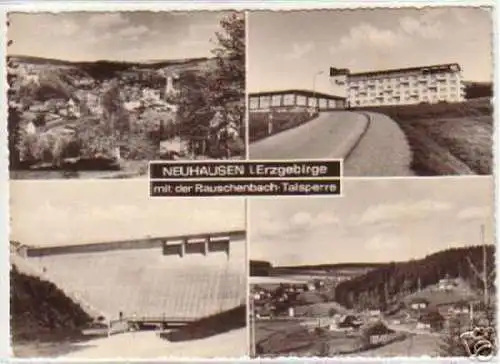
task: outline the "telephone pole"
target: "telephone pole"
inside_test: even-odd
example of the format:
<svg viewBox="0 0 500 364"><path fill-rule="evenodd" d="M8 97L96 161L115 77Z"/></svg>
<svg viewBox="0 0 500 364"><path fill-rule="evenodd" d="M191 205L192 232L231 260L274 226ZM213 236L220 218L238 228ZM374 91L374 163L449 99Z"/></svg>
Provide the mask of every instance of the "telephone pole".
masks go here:
<svg viewBox="0 0 500 364"><path fill-rule="evenodd" d="M487 252L485 240L485 229L484 225L481 225L481 231L482 253L482 273L478 270L470 258L471 257L467 257L467 260L472 271L477 278L482 282L483 286L483 300L486 307L489 303L489 298L488 279L492 272L489 273L487 270Z"/></svg>

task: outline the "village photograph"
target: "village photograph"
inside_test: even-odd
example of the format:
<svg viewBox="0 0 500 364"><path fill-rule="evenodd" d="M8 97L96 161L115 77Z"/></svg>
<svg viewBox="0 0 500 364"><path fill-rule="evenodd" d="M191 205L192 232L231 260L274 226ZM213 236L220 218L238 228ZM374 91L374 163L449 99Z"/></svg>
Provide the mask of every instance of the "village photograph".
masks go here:
<svg viewBox="0 0 500 364"><path fill-rule="evenodd" d="M345 197L340 199L284 199L252 199L249 204L250 299L249 303L250 347L251 357L422 357L490 357L494 353L496 318L495 257L492 192L494 183L488 176L456 179L420 179L348 180L344 183Z"/></svg>
<svg viewBox="0 0 500 364"><path fill-rule="evenodd" d="M247 80L249 119L249 159L307 159L338 158L344 160L344 175L350 177L473 175L492 175L493 121L493 28L492 9L487 7L447 7L413 8L368 8L297 11L253 11L248 14L248 65Z"/></svg>
<svg viewBox="0 0 500 364"><path fill-rule="evenodd" d="M247 263L246 252L245 203L244 199L177 199L163 200L151 199L138 188L141 180L128 179L109 183L85 180L37 182L20 180L12 184L11 191L13 197L10 232L10 336L14 358L111 359L193 357L205 358L242 357L248 353L247 302Z"/></svg>
<svg viewBox="0 0 500 364"><path fill-rule="evenodd" d="M8 123L9 167L12 179L87 178L126 178L147 176L149 160L241 159L245 157L245 20L243 12L140 12L123 12L8 13L7 71L9 84L8 97Z"/></svg>

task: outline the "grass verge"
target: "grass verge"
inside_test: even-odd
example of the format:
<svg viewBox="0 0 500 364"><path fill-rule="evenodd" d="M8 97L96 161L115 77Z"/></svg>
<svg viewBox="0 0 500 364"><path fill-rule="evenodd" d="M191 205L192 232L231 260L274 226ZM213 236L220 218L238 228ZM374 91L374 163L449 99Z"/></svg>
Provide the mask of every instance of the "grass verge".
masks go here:
<svg viewBox="0 0 500 364"><path fill-rule="evenodd" d="M384 114L396 121L406 135L413 154L412 169L419 175L429 176L436 175L453 175L472 174L487 175L492 173L493 151L493 108L489 98L467 100L461 103L448 103L393 106L363 108L359 110L372 111Z"/></svg>

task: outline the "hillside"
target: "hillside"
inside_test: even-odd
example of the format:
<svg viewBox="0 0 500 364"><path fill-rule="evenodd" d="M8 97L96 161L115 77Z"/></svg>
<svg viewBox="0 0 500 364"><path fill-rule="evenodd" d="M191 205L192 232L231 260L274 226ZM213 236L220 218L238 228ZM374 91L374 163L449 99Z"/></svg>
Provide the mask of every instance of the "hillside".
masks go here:
<svg viewBox="0 0 500 364"><path fill-rule="evenodd" d="M416 174L422 176L453 175L488 175L492 173L493 163L493 105L490 97L475 98L458 103L445 103L386 106L358 108L353 110L371 111L387 115L394 120L405 134L413 155L411 167Z"/></svg>
<svg viewBox="0 0 500 364"><path fill-rule="evenodd" d="M78 336L81 328L93 320L80 306L75 303L53 284L42 280L38 277L23 273L14 265L11 270L10 276L11 284L11 332L14 340L41 340L45 337L50 337L61 335L67 338L73 335Z"/></svg>
<svg viewBox="0 0 500 364"><path fill-rule="evenodd" d="M137 63L108 61L78 62L21 56L9 56L8 60L9 66L9 111L9 130L17 129L17 133L9 133L9 145L12 155L18 155L19 162L11 161L11 169L39 169L66 168L67 160L82 159L96 161L87 167L83 164L76 166L77 170L112 170L118 168L114 164L116 147L120 148L120 157L127 161L142 161L160 158L160 142L174 137L176 116L175 87L185 73L206 71L215 68L215 59L202 58L179 60L159 60ZM147 165L140 165L137 173L145 173Z"/></svg>
<svg viewBox="0 0 500 364"><path fill-rule="evenodd" d="M358 306L363 308L370 307L380 308L384 310L394 303L398 302L406 296L417 291L419 284L423 288L437 283L446 276L454 278L460 278L469 283L472 288L480 288L480 284L475 277L467 259L469 258L476 267L482 267L482 247L476 246L444 250L428 256L422 259L396 263L392 262L353 279L338 284L335 289L335 300L346 307L351 308ZM494 256L495 252L494 246L487 245L487 271L493 270L495 260ZM494 275L489 282L494 282ZM490 289L494 289L493 285Z"/></svg>

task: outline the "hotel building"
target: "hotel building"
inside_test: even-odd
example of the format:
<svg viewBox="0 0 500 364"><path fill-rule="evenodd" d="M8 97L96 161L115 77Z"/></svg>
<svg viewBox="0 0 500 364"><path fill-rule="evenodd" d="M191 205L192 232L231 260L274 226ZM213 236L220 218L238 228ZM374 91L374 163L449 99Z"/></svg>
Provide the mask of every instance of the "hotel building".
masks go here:
<svg viewBox="0 0 500 364"><path fill-rule="evenodd" d="M348 106L353 107L379 106L447 102L460 102L464 100L465 90L462 82L461 69L457 63L439 65L356 73L352 73L347 69L330 68L330 82L333 88L342 90L340 96L346 98Z"/></svg>

